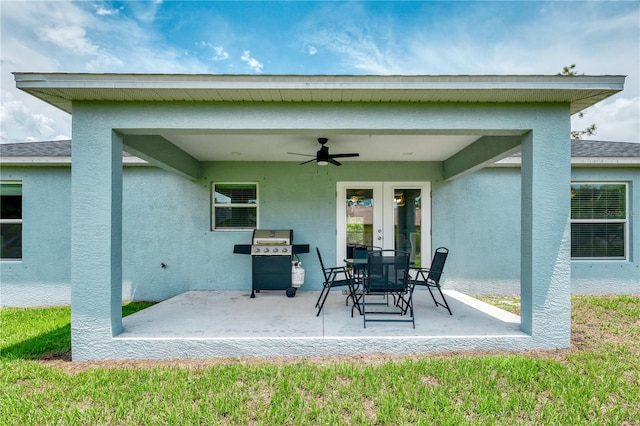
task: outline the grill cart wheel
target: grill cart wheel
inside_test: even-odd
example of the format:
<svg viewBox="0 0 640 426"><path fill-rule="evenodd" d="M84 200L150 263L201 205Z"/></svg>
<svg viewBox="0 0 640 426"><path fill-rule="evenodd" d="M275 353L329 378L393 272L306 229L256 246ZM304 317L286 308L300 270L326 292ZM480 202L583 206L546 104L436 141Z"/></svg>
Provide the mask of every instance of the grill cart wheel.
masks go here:
<svg viewBox="0 0 640 426"><path fill-rule="evenodd" d="M288 287L286 290L286 296L290 298L294 297L297 289L294 287Z"/></svg>

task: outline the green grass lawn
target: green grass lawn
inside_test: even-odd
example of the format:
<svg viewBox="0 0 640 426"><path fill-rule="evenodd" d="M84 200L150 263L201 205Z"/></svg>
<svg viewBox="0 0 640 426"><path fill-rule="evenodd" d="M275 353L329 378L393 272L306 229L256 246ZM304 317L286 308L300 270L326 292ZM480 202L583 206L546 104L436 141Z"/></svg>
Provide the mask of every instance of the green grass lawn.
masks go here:
<svg viewBox="0 0 640 426"><path fill-rule="evenodd" d="M556 424L639 425L640 419L640 297L618 296L574 296L572 300L572 349L515 353L466 353L405 356L356 356L352 357L267 360L231 359L155 361L68 362L64 359L70 348L68 308L4 309L0 310L0 425L61 425L250 424L261 425L350 424L363 425ZM517 299L506 297L495 303L517 312L519 304ZM129 305L124 312L134 311L146 305Z"/></svg>

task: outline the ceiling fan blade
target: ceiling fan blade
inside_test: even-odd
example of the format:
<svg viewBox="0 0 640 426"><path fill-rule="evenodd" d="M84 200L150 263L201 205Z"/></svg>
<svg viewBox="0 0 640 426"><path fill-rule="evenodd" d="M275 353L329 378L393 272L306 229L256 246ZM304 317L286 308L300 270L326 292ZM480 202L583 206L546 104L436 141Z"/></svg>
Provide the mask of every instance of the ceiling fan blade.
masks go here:
<svg viewBox="0 0 640 426"><path fill-rule="evenodd" d="M287 152L287 154L296 155L302 156L315 157L315 155L307 154L295 153L291 152Z"/></svg>
<svg viewBox="0 0 640 426"><path fill-rule="evenodd" d="M328 163L332 164L336 166L341 166L342 164L334 159L338 158L359 157L359 153L329 154L329 147L325 145L329 139L326 138L318 138L318 142L321 144L321 148L317 151L315 156L313 155L289 152L287 154L303 156L314 157L316 158L303 162L299 164L302 165L310 163L314 161L319 165L325 166Z"/></svg>
<svg viewBox="0 0 640 426"><path fill-rule="evenodd" d="M330 153L329 158L340 158L355 157L359 157L359 154L357 153L346 153L344 154L331 154Z"/></svg>

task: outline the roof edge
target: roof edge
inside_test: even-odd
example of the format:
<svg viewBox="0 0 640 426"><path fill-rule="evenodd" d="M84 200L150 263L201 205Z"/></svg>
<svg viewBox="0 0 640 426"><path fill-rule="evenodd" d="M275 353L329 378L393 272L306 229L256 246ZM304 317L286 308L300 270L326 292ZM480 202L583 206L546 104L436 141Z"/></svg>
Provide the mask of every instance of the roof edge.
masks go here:
<svg viewBox="0 0 640 426"><path fill-rule="evenodd" d="M321 75L267 74L254 75L246 74L148 74L126 73L57 73L13 72L17 86L62 87L87 89L92 88L175 88L176 83L188 88L213 88L298 89L364 89L368 88L397 90L403 86L414 89L454 89L543 88L571 88L577 85L592 89L596 88L621 89L627 75L584 75L574 76L552 75Z"/></svg>

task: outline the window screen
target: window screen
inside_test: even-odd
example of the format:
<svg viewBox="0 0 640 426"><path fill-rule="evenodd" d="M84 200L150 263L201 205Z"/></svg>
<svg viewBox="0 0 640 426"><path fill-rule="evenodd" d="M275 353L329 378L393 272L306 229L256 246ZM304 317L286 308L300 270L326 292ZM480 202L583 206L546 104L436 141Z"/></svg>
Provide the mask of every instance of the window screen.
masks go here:
<svg viewBox="0 0 640 426"><path fill-rule="evenodd" d="M625 259L626 255L628 222L627 217L627 183L574 183L571 187L571 253L573 259Z"/></svg>
<svg viewBox="0 0 640 426"><path fill-rule="evenodd" d="M21 183L0 183L0 259L14 260L18 260L22 258L22 187Z"/></svg>
<svg viewBox="0 0 640 426"><path fill-rule="evenodd" d="M213 197L212 228L217 230L222 229L253 229L257 228L258 209L258 192L256 183L214 183L212 187Z"/></svg>

